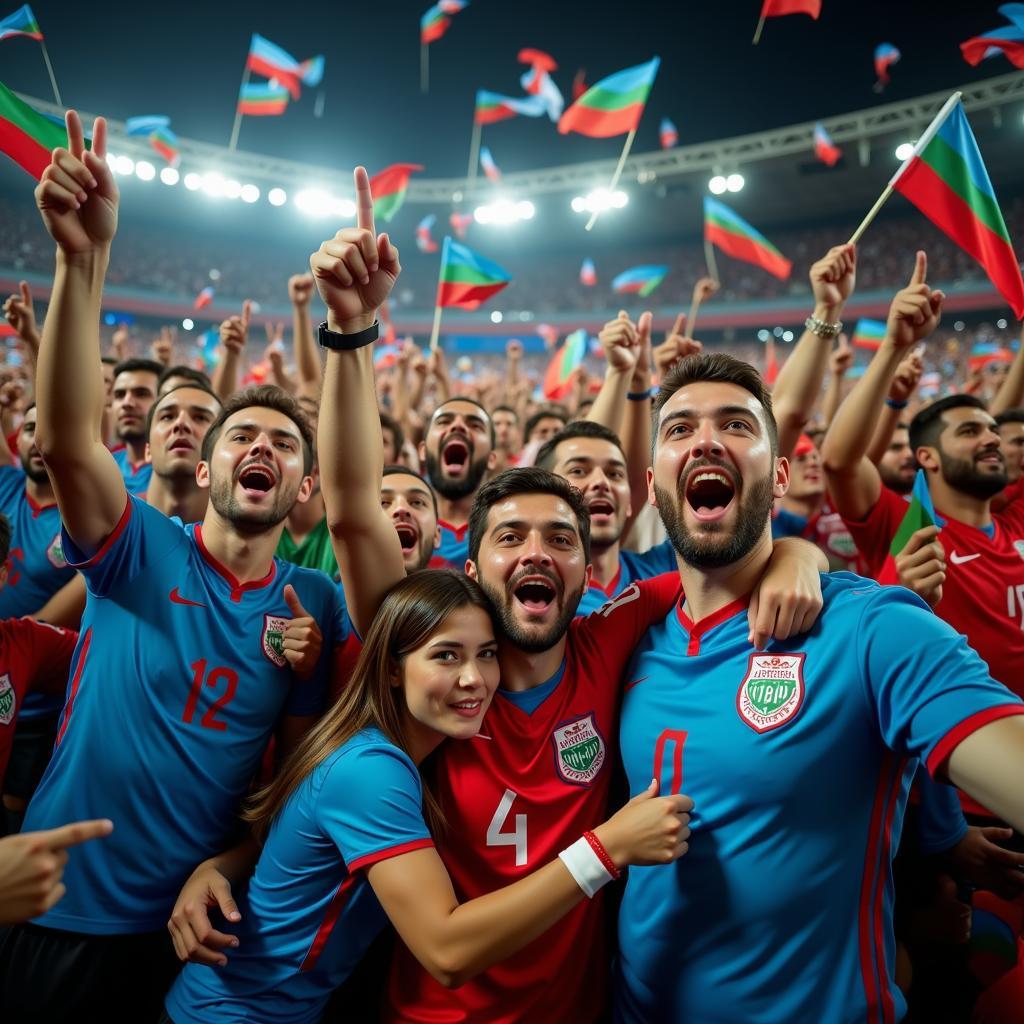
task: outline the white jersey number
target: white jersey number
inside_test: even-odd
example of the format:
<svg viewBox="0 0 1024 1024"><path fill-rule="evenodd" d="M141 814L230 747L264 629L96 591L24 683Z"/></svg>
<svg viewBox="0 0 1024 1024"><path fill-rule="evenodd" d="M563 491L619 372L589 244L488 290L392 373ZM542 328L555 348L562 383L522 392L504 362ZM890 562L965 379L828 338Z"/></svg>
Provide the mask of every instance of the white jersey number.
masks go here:
<svg viewBox="0 0 1024 1024"><path fill-rule="evenodd" d="M501 831L508 818L517 795L514 791L507 788L495 811L487 830L486 842L488 846L515 846L515 865L519 867L527 865L527 815L522 813L516 813L514 831Z"/></svg>
<svg viewBox="0 0 1024 1024"><path fill-rule="evenodd" d="M1008 614L1011 618L1015 618L1019 613L1020 617L1020 628L1024 631L1024 585L1010 585L1007 589L1007 606Z"/></svg>

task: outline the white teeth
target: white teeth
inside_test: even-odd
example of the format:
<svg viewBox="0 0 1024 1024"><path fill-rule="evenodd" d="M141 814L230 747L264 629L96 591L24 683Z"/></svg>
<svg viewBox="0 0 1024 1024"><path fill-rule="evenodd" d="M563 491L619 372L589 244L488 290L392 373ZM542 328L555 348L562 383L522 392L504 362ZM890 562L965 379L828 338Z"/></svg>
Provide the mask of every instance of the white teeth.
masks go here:
<svg viewBox="0 0 1024 1024"><path fill-rule="evenodd" d="M706 480L713 481L723 481L732 485L727 475L715 472L700 472L691 482L691 484L702 482Z"/></svg>

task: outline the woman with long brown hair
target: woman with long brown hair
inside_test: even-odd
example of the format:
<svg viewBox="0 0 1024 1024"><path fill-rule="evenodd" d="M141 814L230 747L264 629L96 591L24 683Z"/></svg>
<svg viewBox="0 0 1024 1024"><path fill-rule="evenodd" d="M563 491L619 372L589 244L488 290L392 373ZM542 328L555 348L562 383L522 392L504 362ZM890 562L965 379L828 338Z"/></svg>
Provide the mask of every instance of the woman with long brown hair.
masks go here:
<svg viewBox="0 0 1024 1024"><path fill-rule="evenodd" d="M417 767L446 738L487 743L479 730L499 678L492 608L479 585L461 573L426 571L410 576L389 592L371 626L351 682L336 705L307 736L274 781L253 799L246 816L264 846L242 905L237 945L221 968L187 964L166 999L164 1020L177 1024L252 1022L304 1024L318 1020L330 993L346 978L388 917L416 958L444 984L454 986L526 945L628 864L664 864L686 852L685 797L653 797L653 787L535 873L498 891L460 905L430 832L444 825Z"/></svg>

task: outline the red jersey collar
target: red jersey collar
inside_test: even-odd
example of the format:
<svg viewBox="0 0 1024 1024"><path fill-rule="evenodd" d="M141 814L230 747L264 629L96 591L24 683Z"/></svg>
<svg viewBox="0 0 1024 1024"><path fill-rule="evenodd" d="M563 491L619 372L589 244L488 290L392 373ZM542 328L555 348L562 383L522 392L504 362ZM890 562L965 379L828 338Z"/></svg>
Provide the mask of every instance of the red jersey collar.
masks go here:
<svg viewBox="0 0 1024 1024"><path fill-rule="evenodd" d="M196 524L194 533L200 554L213 570L227 582L231 589L231 599L236 602L240 601L243 593L263 588L269 585L274 579L276 575L276 563L272 560L270 569L267 575L261 579L252 581L240 582L233 573L210 553L203 540L201 528L201 524Z"/></svg>
<svg viewBox="0 0 1024 1024"><path fill-rule="evenodd" d="M595 589L599 591L609 598L613 598L616 594L617 589L622 575L622 564L620 559L617 570L611 581L605 587L592 577L589 585L590 589Z"/></svg>
<svg viewBox="0 0 1024 1024"><path fill-rule="evenodd" d="M445 521L438 519L438 525L454 534L457 541L461 542L464 538L469 527L468 521L461 526L455 526Z"/></svg>
<svg viewBox="0 0 1024 1024"><path fill-rule="evenodd" d="M57 506L56 500L44 505L38 504L32 497L28 490L26 485L25 496L32 513L34 519L43 511Z"/></svg>
<svg viewBox="0 0 1024 1024"><path fill-rule="evenodd" d="M696 623L692 622L683 609L686 594L681 594L676 609L678 620L682 628L689 638L687 649L687 656L693 656L699 654L701 641L705 634L717 626L723 623L748 606L750 595L745 595L733 601Z"/></svg>

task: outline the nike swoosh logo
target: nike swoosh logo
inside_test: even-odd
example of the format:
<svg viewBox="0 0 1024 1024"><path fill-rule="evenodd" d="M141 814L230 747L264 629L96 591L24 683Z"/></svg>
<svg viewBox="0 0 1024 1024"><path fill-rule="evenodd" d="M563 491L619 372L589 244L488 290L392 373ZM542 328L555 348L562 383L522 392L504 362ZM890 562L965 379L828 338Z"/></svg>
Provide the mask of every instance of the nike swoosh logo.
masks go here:
<svg viewBox="0 0 1024 1024"><path fill-rule="evenodd" d="M960 556L955 551L951 553L950 558L953 564L959 565L970 561L976 558L980 557L980 553L976 553Z"/></svg>
<svg viewBox="0 0 1024 1024"><path fill-rule="evenodd" d="M179 587L174 587L169 595L170 601L177 604L194 607L204 608L208 607L205 604L187 599L181 596L179 592Z"/></svg>
<svg viewBox="0 0 1024 1024"><path fill-rule="evenodd" d="M643 676L628 683L623 687L623 693L630 690L644 681L649 677L647 676Z"/></svg>

